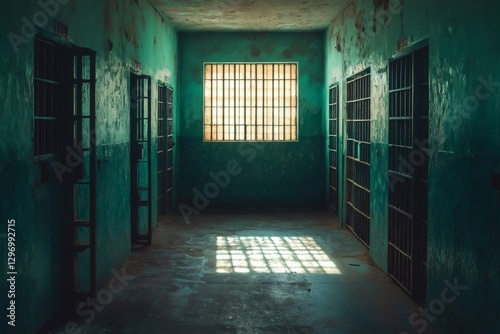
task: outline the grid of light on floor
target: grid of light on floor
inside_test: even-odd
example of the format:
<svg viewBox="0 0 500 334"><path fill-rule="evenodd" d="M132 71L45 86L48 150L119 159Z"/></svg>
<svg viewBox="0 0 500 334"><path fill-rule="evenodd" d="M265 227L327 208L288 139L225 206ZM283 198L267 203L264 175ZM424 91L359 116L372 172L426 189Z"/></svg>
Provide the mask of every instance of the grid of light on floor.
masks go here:
<svg viewBox="0 0 500 334"><path fill-rule="evenodd" d="M316 242L313 237L266 237L256 236L252 237L230 236L227 237L217 236L216 271L219 273L300 273L323 274L339 274L341 273L335 264Z"/></svg>
<svg viewBox="0 0 500 334"><path fill-rule="evenodd" d="M204 69L204 141L297 141L297 95L298 67L297 63L254 63L220 64L206 63Z"/></svg>

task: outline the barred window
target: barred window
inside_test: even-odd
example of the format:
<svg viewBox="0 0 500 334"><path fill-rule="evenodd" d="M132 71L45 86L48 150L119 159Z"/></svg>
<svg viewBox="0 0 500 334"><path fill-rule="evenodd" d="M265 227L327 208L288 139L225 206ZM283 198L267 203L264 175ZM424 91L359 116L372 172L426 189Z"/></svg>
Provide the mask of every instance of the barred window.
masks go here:
<svg viewBox="0 0 500 334"><path fill-rule="evenodd" d="M297 141L297 105L298 95L297 88L298 68L297 63L206 63L204 70L204 141Z"/></svg>

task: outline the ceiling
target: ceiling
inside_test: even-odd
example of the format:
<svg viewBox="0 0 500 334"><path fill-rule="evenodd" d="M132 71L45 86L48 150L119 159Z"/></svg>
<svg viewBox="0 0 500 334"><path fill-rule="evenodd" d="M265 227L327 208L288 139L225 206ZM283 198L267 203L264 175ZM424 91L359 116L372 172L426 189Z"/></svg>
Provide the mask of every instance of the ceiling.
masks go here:
<svg viewBox="0 0 500 334"><path fill-rule="evenodd" d="M336 15L346 7L351 0L149 0L171 23L178 31L301 31L322 30L328 27Z"/></svg>

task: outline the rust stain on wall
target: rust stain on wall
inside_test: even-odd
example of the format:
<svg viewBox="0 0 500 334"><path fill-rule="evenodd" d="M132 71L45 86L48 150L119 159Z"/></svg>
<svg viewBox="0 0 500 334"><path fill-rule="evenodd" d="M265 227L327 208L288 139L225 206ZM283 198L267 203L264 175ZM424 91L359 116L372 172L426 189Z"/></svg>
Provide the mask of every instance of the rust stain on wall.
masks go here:
<svg viewBox="0 0 500 334"><path fill-rule="evenodd" d="M379 11L377 10L383 7L386 10L390 9L389 8L389 1L391 0L373 0L374 10L374 12Z"/></svg>
<svg viewBox="0 0 500 334"><path fill-rule="evenodd" d="M127 40L133 44L136 49L138 48L138 39L136 27L136 22L134 17L125 28L125 36Z"/></svg>
<svg viewBox="0 0 500 334"><path fill-rule="evenodd" d="M373 0L373 7L374 5L373 14L373 31L376 32L377 22L377 15L378 11L382 8L386 11L390 10L389 9L389 4L390 0ZM386 20L387 20L387 18L383 19Z"/></svg>
<svg viewBox="0 0 500 334"><path fill-rule="evenodd" d="M349 19L356 19L356 26L358 25L357 21L358 17L356 14L356 8L357 10L356 2L351 2L344 10L344 11L333 20L330 30L330 40L333 40L335 37L335 48L338 52L342 52L344 48L346 36L346 30L340 28L345 26L346 21Z"/></svg>
<svg viewBox="0 0 500 334"><path fill-rule="evenodd" d="M336 38L336 45L335 47L338 52L341 52L343 48L344 41L341 36L340 33L337 33Z"/></svg>

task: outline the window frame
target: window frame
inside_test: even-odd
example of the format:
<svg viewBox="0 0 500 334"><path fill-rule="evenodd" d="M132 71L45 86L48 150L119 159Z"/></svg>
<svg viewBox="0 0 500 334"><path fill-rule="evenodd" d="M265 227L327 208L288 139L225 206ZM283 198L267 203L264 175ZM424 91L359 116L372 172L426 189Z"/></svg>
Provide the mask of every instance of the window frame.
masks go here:
<svg viewBox="0 0 500 334"><path fill-rule="evenodd" d="M202 135L204 143L239 143L252 142L275 143L291 143L298 142L300 137L299 128L300 128L299 111L300 96L299 81L299 62L295 61L279 62L274 62L270 61L264 62L254 62L248 61L234 62L227 62L207 61L203 63L202 70L203 74L202 85L202 93L203 97L202 108L202 123L203 131ZM256 65L260 64L264 65L268 64L275 65L281 65L294 64L296 67L296 104L295 108L296 118L295 131L296 135L294 140L279 140L275 139L271 140L261 139L263 140L254 139L256 140L250 139L241 140L237 139L233 140L207 140L205 136L205 131L206 127L205 120L205 99L206 65Z"/></svg>
<svg viewBox="0 0 500 334"><path fill-rule="evenodd" d="M74 97L74 80L73 76L75 55L71 47L60 43L48 37L37 34L34 38L33 64L32 129L32 144L34 187L37 188L58 182L56 176L52 171L51 165L63 156L65 146L69 143L68 126L69 117L68 112L73 113ZM51 115L46 114L48 109L47 98L50 98L52 104L50 109ZM42 52L47 59L42 61ZM46 131L52 126L52 132Z"/></svg>

